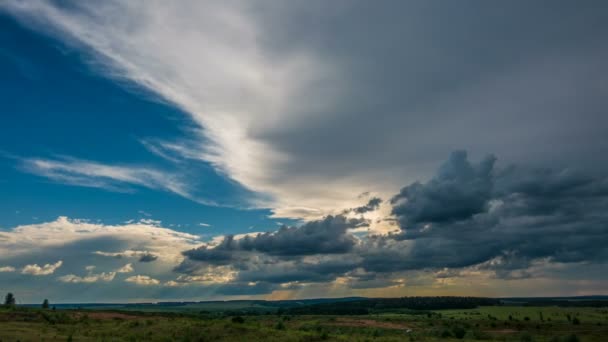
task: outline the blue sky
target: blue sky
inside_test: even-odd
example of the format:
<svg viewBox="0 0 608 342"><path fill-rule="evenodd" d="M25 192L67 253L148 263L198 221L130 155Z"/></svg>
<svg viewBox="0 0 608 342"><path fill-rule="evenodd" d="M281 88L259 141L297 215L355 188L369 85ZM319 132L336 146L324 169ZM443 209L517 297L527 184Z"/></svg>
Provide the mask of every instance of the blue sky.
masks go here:
<svg viewBox="0 0 608 342"><path fill-rule="evenodd" d="M256 298L272 299L347 296L460 295L517 296L602 294L608 286L608 160L602 157L608 149L607 47L608 9L605 2L510 1L506 2L385 1L381 5L367 1L331 2L320 0L280 2L162 0L85 2L49 0L0 2L0 289L11 289L22 302L135 301Z"/></svg>
<svg viewBox="0 0 608 342"><path fill-rule="evenodd" d="M59 158L66 156L109 164L143 165L173 171L177 168L166 160L149 151L142 142L148 139L168 139L187 136L190 123L186 115L147 91L124 82L115 82L91 70L91 56L69 47L57 40L31 31L16 22L13 18L3 15L1 19L1 88L3 108L3 123L0 129L0 145L2 149L2 164L0 179L3 185L0 203L1 226L6 228L28 223L49 221L61 216L91 219L111 223L143 218L159 220L180 230L206 234L245 233L253 226L258 230L274 229L278 220L269 219L269 210L248 210L245 198L252 195L241 186L216 172L205 161L191 162L179 166L196 178L195 188L200 195L218 202L222 206L207 206L179 196L136 186L127 193L88 187L72 186L57 182L23 171L20 160L26 158ZM212 227L202 227L198 223L207 223Z"/></svg>

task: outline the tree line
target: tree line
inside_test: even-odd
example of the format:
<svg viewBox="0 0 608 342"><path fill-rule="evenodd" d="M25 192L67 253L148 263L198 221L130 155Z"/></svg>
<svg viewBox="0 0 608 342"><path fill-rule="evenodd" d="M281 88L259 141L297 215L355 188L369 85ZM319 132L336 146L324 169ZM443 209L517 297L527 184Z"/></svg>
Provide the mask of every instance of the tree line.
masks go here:
<svg viewBox="0 0 608 342"><path fill-rule="evenodd" d="M16 299L13 293L9 292L5 297L4 304L5 307L12 307L16 306ZM50 305L48 299L44 299L43 303L41 305L42 308L45 309L49 309L50 307Z"/></svg>

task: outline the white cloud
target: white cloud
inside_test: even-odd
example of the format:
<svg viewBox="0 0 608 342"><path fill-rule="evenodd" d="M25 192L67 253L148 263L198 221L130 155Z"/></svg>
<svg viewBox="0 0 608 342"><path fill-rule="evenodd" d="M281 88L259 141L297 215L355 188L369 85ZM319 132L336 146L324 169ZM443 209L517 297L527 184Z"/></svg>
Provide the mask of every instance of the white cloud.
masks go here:
<svg viewBox="0 0 608 342"><path fill-rule="evenodd" d="M199 243L198 236L144 223L135 223L120 225L106 225L99 223L91 223L83 220L71 219L60 216L57 220L38 224L24 225L16 227L11 230L0 232L0 254L3 259L21 255L31 255L47 249L59 249L69 245L82 243L96 239L103 240L114 240L133 247L119 252L97 252L86 250L81 252L87 253L118 257L140 257L147 254L157 255L159 259L174 262L183 259L179 252Z"/></svg>
<svg viewBox="0 0 608 342"><path fill-rule="evenodd" d="M156 285L160 284L160 281L158 280L145 275L134 275L136 276L132 276L125 279L126 282L134 283L134 284L147 286L150 285Z"/></svg>
<svg viewBox="0 0 608 342"><path fill-rule="evenodd" d="M14 272L17 270L14 267L10 266L2 266L4 267L0 267L0 273L5 272Z"/></svg>
<svg viewBox="0 0 608 342"><path fill-rule="evenodd" d="M59 265L41 265L39 260L62 260L64 264L53 272L55 281L50 283L46 277L12 276L8 273L0 277L0 288L23 292L22 300L31 301L38 301L38 296L54 297L56 302L91 301L99 301L99 297L109 300L130 300L137 297L143 300L151 300L164 296L152 287L147 287L149 292L142 292L133 288L125 289L123 278L132 275L137 271L164 282L177 277L173 269L185 259L181 252L203 244L196 235L179 232L163 227L139 223L110 225L61 217L54 221L22 226L0 231L0 266L10 267L15 266L17 272L21 272L23 268L15 265L29 265L24 272L40 274L51 272L51 268ZM152 262L139 262L142 257L149 259L150 254L158 257ZM85 290L75 293L74 288ZM64 283L69 283L74 285L65 287ZM89 288L86 284L96 284Z"/></svg>
<svg viewBox="0 0 608 342"><path fill-rule="evenodd" d="M105 282L109 282L113 280L116 276L116 272L103 272L98 274L91 274L84 276L78 276L73 274L69 274L59 277L58 280L62 282L69 283L93 283L101 281Z"/></svg>
<svg viewBox="0 0 608 342"><path fill-rule="evenodd" d="M129 263L116 270L117 273L128 273L133 272L134 269L133 268L131 263Z"/></svg>
<svg viewBox="0 0 608 342"><path fill-rule="evenodd" d="M207 223L199 223L200 226L207 227L211 227L211 225Z"/></svg>
<svg viewBox="0 0 608 342"><path fill-rule="evenodd" d="M63 262L60 260L53 264L45 264L44 266L40 266L37 264L30 264L25 266L21 271L22 274L26 274L38 276L47 275L53 274L58 268L62 266Z"/></svg>

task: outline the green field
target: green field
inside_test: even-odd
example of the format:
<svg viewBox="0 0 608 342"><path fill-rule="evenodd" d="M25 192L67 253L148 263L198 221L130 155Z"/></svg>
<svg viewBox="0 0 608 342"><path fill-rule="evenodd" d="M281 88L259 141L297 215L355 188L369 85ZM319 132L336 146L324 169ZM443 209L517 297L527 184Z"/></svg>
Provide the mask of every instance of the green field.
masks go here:
<svg viewBox="0 0 608 342"><path fill-rule="evenodd" d="M29 308L0 308L0 341L226 341L459 341L463 340L528 341L608 341L608 309L577 307L572 308L544 307L493 306L461 310L441 310L420 312L408 311L401 313L391 312L356 316L266 315L232 316L217 313L199 314L186 313L180 314L167 312L161 313L97 310L45 310Z"/></svg>

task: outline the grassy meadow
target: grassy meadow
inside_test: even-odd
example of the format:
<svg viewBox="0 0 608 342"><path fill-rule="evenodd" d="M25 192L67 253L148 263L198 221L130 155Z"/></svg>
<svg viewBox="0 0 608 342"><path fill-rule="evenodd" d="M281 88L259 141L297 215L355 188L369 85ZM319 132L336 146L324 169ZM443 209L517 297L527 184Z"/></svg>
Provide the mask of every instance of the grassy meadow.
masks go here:
<svg viewBox="0 0 608 342"><path fill-rule="evenodd" d="M290 315L286 314L226 315L219 312L188 313L122 311L112 310L47 310L32 308L0 308L0 341L228 341L460 341L483 340L488 341L608 341L608 308L575 307L490 306L468 309L422 311L404 310L400 312L381 312L364 315Z"/></svg>

